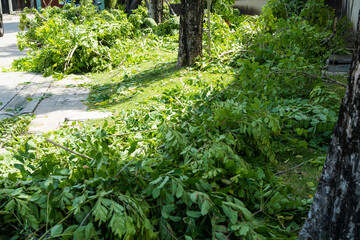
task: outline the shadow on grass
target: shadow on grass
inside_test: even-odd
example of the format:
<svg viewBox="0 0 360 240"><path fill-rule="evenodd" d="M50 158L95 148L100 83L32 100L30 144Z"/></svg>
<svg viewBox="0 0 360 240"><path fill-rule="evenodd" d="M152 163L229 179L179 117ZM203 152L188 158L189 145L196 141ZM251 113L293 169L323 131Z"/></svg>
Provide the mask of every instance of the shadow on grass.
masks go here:
<svg viewBox="0 0 360 240"><path fill-rule="evenodd" d="M126 102L130 100L136 96L140 94L149 95L151 98L155 93L149 93L149 88L153 87L154 90L155 84L160 81L169 78L181 70L181 68L176 67L176 61L166 63L158 64L146 70L136 73L132 75L126 74L122 76L123 72L119 72L118 74L109 77L108 82L99 84L92 86L92 90L89 97L89 108L94 109L109 108Z"/></svg>

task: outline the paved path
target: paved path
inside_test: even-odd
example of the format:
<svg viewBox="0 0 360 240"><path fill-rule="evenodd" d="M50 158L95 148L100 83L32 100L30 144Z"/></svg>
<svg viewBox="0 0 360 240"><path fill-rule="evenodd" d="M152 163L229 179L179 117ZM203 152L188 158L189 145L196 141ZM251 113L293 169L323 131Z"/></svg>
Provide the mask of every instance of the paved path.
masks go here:
<svg viewBox="0 0 360 240"><path fill-rule="evenodd" d="M5 32L4 36L0 38L0 66L5 67L7 68L11 67L11 64L13 60L18 58L21 57L26 56L26 51L20 52L18 49L16 42L16 36L19 31L18 26L20 17L15 15L4 15L4 26ZM0 68L1 71L1 67Z"/></svg>
<svg viewBox="0 0 360 240"><path fill-rule="evenodd" d="M109 116L109 113L91 112L86 112L87 107L83 104L89 94L89 90L83 87L76 87L89 80L84 77L68 77L59 81L54 81L51 77L45 78L41 74L17 72L0 72L0 120L9 117L20 114L34 114L36 117L29 126L29 133L35 133L56 130L64 121L93 119ZM4 20L5 36L0 38L0 70L3 68L10 68L13 60L26 55L26 51L21 53L16 46L16 36L18 32L19 16L5 15Z"/></svg>

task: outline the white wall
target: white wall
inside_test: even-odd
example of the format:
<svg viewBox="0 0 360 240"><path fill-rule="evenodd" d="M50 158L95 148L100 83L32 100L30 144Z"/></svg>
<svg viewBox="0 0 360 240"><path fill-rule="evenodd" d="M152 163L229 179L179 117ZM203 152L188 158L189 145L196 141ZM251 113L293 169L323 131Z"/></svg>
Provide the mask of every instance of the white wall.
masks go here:
<svg viewBox="0 0 360 240"><path fill-rule="evenodd" d="M243 9L245 13L256 14L260 14L262 7L270 0L235 0L235 4L232 6L239 8L241 13ZM249 11L251 12L248 12Z"/></svg>
<svg viewBox="0 0 360 240"><path fill-rule="evenodd" d="M343 3L345 11L349 18L353 24L354 30L356 30L358 22L359 11L360 9L360 0L343 0Z"/></svg>

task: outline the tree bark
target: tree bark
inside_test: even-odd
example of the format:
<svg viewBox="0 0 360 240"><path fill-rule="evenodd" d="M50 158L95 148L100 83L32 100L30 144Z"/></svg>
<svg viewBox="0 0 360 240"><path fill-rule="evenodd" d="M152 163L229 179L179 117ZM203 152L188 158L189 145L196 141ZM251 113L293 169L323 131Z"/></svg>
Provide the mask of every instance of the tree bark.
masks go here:
<svg viewBox="0 0 360 240"><path fill-rule="evenodd" d="M180 67L189 66L193 65L197 57L201 57L202 53L202 38L203 30L204 0L182 0L181 12L180 19L179 48L177 66Z"/></svg>
<svg viewBox="0 0 360 240"><path fill-rule="evenodd" d="M163 0L149 0L149 11L150 17L154 19L156 23L161 23L162 21L163 4Z"/></svg>
<svg viewBox="0 0 360 240"><path fill-rule="evenodd" d="M359 22L357 35L348 84L348 88L345 96L341 104L339 116L334 132L334 136L332 140L324 166L315 197L307 219L299 235L299 239L324 239L328 240L355 239L360 239L360 20Z"/></svg>

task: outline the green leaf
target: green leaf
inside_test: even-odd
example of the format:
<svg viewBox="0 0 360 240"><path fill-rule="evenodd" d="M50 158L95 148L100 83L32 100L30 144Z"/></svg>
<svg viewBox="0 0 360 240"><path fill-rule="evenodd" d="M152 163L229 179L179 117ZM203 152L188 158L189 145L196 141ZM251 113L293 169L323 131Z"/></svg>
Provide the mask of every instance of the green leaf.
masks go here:
<svg viewBox="0 0 360 240"><path fill-rule="evenodd" d="M163 188L166 183L168 182L169 178L170 177L166 176L162 183L158 186L159 189Z"/></svg>
<svg viewBox="0 0 360 240"><path fill-rule="evenodd" d="M37 229L38 227L38 221L34 215L30 214L26 214L25 217L25 218L30 224L32 228Z"/></svg>
<svg viewBox="0 0 360 240"><path fill-rule="evenodd" d="M15 189L5 189L8 190L7 193L8 195L9 193L9 195L14 197L18 195L22 192L22 188L19 188Z"/></svg>
<svg viewBox="0 0 360 240"><path fill-rule="evenodd" d="M136 141L132 142L129 150L128 153L129 154L133 153L135 151L138 144L138 143L139 142Z"/></svg>
<svg viewBox="0 0 360 240"><path fill-rule="evenodd" d="M159 177L155 180L150 182L151 185L154 185L160 182L161 180L162 182L163 177Z"/></svg>
<svg viewBox="0 0 360 240"><path fill-rule="evenodd" d="M165 212L170 213L176 209L176 208L175 204L167 204L169 205L164 205L162 208Z"/></svg>
<svg viewBox="0 0 360 240"><path fill-rule="evenodd" d="M93 237L97 235L96 232L96 231L92 223L90 222L85 228L85 239L93 239Z"/></svg>
<svg viewBox="0 0 360 240"><path fill-rule="evenodd" d="M198 218L202 216L202 213L198 211L191 211L189 210L186 212L187 216L188 216L192 218Z"/></svg>
<svg viewBox="0 0 360 240"><path fill-rule="evenodd" d="M238 220L238 212L225 205L222 206L222 207L225 214L229 219L232 224L235 224Z"/></svg>
<svg viewBox="0 0 360 240"><path fill-rule="evenodd" d="M248 225L246 224L242 224L242 225L239 232L240 236L246 236L250 229Z"/></svg>
<svg viewBox="0 0 360 240"><path fill-rule="evenodd" d="M76 225L72 225L68 227L67 227L62 234L63 239L64 238L68 236L69 236L69 237L73 235L73 232L80 226Z"/></svg>
<svg viewBox="0 0 360 240"><path fill-rule="evenodd" d="M157 187L155 187L152 192L152 195L154 199L157 199L160 195L161 190Z"/></svg>
<svg viewBox="0 0 360 240"><path fill-rule="evenodd" d="M201 208L201 213L203 216L207 214L208 214L209 210L211 209L211 205L209 201L207 200L205 200L202 205Z"/></svg>
<svg viewBox="0 0 360 240"><path fill-rule="evenodd" d="M6 204L5 209L7 211L14 211L15 204L15 200L12 200L10 201Z"/></svg>
<svg viewBox="0 0 360 240"><path fill-rule="evenodd" d="M124 207L117 203L118 202L112 201L111 202L111 210L115 212L116 213L123 214L124 208Z"/></svg>
<svg viewBox="0 0 360 240"><path fill-rule="evenodd" d="M171 184L171 194L174 195L176 194L178 184L177 184L176 180L172 179Z"/></svg>
<svg viewBox="0 0 360 240"><path fill-rule="evenodd" d="M175 222L178 222L182 220L182 218L177 216L169 216L169 219Z"/></svg>
<svg viewBox="0 0 360 240"><path fill-rule="evenodd" d="M57 172L57 173L61 175L65 175L65 176L70 174L70 170L66 168L60 168L62 169L58 169Z"/></svg>
<svg viewBox="0 0 360 240"><path fill-rule="evenodd" d="M102 198L99 198L95 205L93 209L93 216L95 216L95 221L99 221L100 219L100 223L103 222L104 222L108 219L107 214L108 214L108 210L103 206L102 202Z"/></svg>
<svg viewBox="0 0 360 240"><path fill-rule="evenodd" d="M125 224L126 218L124 215L118 214L113 214L113 215L110 221L109 225L113 233L115 233L120 239L126 232L126 226Z"/></svg>
<svg viewBox="0 0 360 240"><path fill-rule="evenodd" d="M193 201L191 202L197 203L198 198L199 194L199 192L194 192L190 194L190 199Z"/></svg>
<svg viewBox="0 0 360 240"><path fill-rule="evenodd" d="M176 196L177 198L181 198L183 194L184 190L183 186L180 184L177 186L176 192Z"/></svg>
<svg viewBox="0 0 360 240"><path fill-rule="evenodd" d="M52 227L51 232L51 236L54 237L60 235L61 235L62 231L63 233L63 228L62 224L57 224L59 225L54 225L56 226Z"/></svg>

